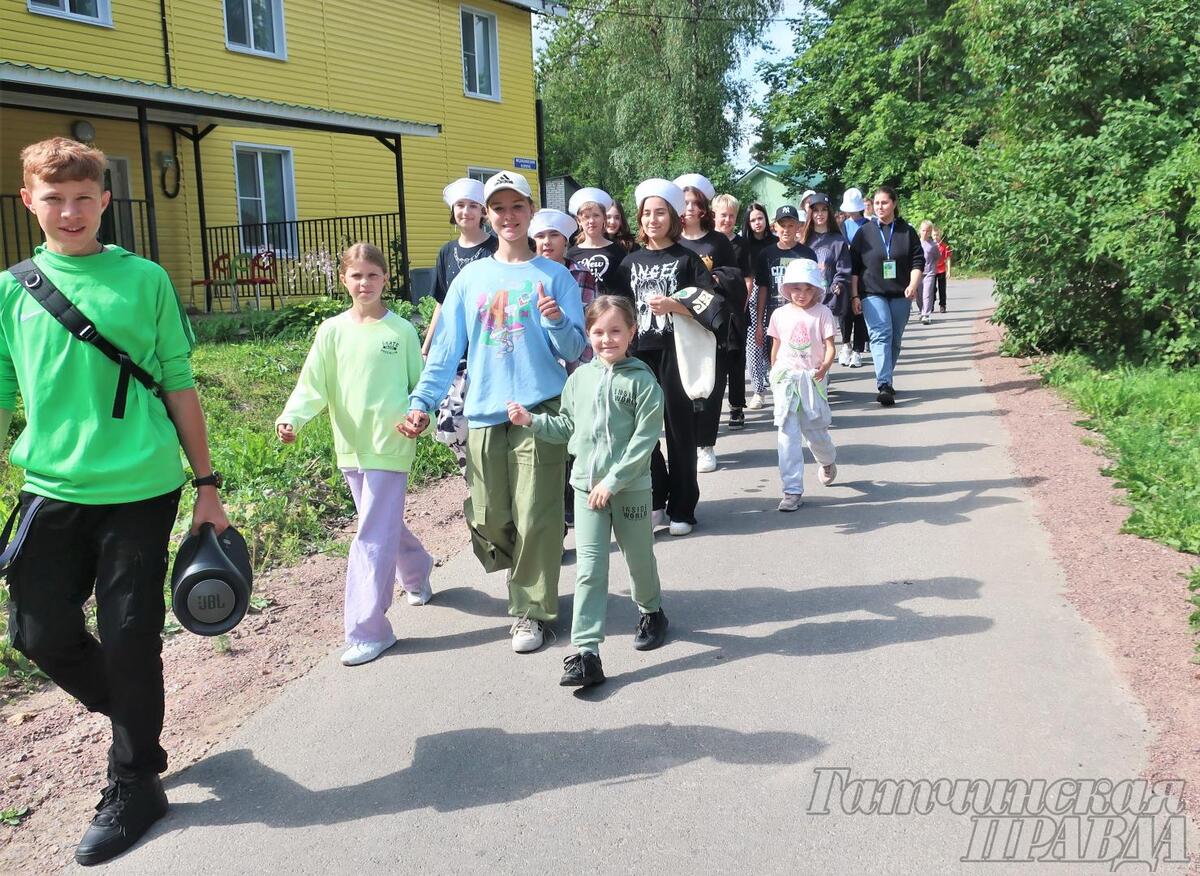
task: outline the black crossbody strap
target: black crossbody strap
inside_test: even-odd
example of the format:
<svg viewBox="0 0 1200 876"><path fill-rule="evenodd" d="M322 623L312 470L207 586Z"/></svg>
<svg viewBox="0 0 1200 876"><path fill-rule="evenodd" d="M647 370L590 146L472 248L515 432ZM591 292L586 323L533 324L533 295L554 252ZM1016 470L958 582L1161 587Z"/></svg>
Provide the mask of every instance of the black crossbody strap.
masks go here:
<svg viewBox="0 0 1200 876"><path fill-rule="evenodd" d="M21 509L20 504L9 516L0 535L0 576L5 575L19 553L38 510L46 500L41 496L35 496L26 508L24 515L20 514ZM13 535L14 524L20 515L20 523Z"/></svg>
<svg viewBox="0 0 1200 876"><path fill-rule="evenodd" d="M36 301L77 339L93 345L120 368L112 416L117 419L124 419L130 376L135 378L150 391L157 393L158 387L153 377L138 365L125 353L99 334L91 320L74 305L38 268L32 259L27 259L8 269Z"/></svg>

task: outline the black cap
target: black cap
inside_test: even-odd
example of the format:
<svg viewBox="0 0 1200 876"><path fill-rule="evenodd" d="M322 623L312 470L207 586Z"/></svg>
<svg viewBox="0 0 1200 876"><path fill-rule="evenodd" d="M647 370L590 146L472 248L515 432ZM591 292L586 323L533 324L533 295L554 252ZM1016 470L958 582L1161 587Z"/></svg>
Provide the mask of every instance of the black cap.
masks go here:
<svg viewBox="0 0 1200 876"><path fill-rule="evenodd" d="M823 204L832 209L830 198L825 193L816 193L811 196L808 205L809 210L814 206Z"/></svg>
<svg viewBox="0 0 1200 876"><path fill-rule="evenodd" d="M785 205L778 208L773 221L777 222L788 219L799 221L799 214L797 208L791 205Z"/></svg>

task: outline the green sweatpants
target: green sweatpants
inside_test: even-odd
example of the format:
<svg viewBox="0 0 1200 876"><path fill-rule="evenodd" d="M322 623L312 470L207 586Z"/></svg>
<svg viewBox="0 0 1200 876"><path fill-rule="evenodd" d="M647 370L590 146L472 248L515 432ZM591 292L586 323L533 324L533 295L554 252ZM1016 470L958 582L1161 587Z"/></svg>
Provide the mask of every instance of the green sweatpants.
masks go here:
<svg viewBox="0 0 1200 876"><path fill-rule="evenodd" d="M566 447L536 438L531 428L502 424L468 430L466 476L469 492L463 511L470 530L474 552L487 572L510 569L508 613L514 617L527 613L535 620L552 621L557 617L564 520L563 505ZM559 402L554 398L532 410L536 413L558 413Z"/></svg>
<svg viewBox="0 0 1200 876"><path fill-rule="evenodd" d="M595 651L605 637L609 571L610 539L613 535L625 558L630 573L632 598L643 613L652 613L661 607L661 587L653 547L654 541L651 520L652 499L650 490L617 493L610 500L608 507L596 511L587 507L588 492L575 489L575 533L577 560L577 578L573 606L572 643L575 647Z"/></svg>

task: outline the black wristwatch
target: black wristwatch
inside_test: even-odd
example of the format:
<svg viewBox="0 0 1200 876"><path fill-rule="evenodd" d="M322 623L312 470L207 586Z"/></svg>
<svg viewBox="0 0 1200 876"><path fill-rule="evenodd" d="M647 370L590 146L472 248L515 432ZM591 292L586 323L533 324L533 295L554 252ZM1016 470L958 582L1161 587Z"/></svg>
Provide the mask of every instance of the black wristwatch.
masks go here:
<svg viewBox="0 0 1200 876"><path fill-rule="evenodd" d="M210 475L203 477L193 479L192 483L193 487L198 488L205 486L212 486L220 490L223 485L223 475L217 471L213 471Z"/></svg>

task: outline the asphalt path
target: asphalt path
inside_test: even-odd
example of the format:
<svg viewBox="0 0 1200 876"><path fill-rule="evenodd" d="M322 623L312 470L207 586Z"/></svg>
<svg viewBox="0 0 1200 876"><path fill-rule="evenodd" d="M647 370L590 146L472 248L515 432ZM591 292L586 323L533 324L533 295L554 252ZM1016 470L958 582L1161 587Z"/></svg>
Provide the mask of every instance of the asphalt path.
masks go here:
<svg viewBox="0 0 1200 876"><path fill-rule="evenodd" d="M374 664L346 670L333 652L198 764L166 781L173 808L139 847L104 868L116 873L732 873L879 874L1110 873L1110 863L1056 863L1058 859L1115 853L1092 834L1108 804L1047 822L1038 779L1136 779L1152 732L1098 637L1063 599L1064 580L1005 448L1007 438L975 367L974 319L989 304L990 284L971 280L951 285L951 311L929 326L909 323L892 410L876 405L872 370L834 367L834 430L840 472L836 485L823 489L809 464L802 510L779 514L775 438L769 410L748 413L745 431L721 435L718 472L702 475L698 526L691 536L656 541L671 638L661 650L641 654L630 647L635 619L623 561L614 556L603 686L578 695L556 685L568 649L574 552L565 553L556 641L534 655L514 655L509 647L503 576L484 577L469 550L437 570L433 604L392 609L400 643ZM1011 803L1001 811L1031 817L987 819L983 793ZM866 780L915 782L875 789ZM1152 845L1133 846L1120 835L1126 856ZM1182 873L1180 865L1160 864L1157 873ZM1159 816L1153 839L1169 828Z"/></svg>

